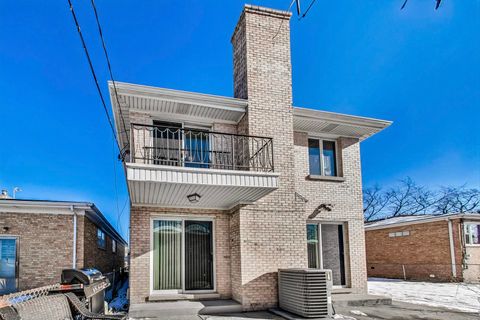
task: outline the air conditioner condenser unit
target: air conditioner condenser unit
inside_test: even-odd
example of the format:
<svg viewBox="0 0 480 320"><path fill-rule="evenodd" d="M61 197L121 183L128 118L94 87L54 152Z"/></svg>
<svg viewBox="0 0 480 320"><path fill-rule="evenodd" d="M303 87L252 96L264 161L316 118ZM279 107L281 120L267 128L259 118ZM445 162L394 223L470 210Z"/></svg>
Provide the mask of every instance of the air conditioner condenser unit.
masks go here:
<svg viewBox="0 0 480 320"><path fill-rule="evenodd" d="M333 317L331 296L332 282L332 275L331 270L315 269L279 269L278 275L279 297L279 307L284 310L305 318L328 318Z"/></svg>

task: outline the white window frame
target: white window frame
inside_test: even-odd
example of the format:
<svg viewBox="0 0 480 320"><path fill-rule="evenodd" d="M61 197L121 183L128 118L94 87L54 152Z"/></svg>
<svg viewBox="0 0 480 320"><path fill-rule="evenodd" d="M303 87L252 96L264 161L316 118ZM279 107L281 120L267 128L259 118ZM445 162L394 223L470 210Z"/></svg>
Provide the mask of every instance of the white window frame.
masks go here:
<svg viewBox="0 0 480 320"><path fill-rule="evenodd" d="M317 249L318 255L317 260L317 265L319 265L319 269L324 269L323 262L323 251L322 234L321 225L328 225L326 224L335 225L342 225L343 245L344 266L345 280L345 285L333 285L333 288L339 289L340 288L350 288L350 269L349 256L348 251L350 247L347 247L347 229L348 225L346 222L336 221L317 221L307 220L307 225L309 224L316 225L317 229L318 239Z"/></svg>
<svg viewBox="0 0 480 320"><path fill-rule="evenodd" d="M320 176L323 177L340 177L339 170L339 163L338 156L339 158L338 148L338 144L337 140L333 139L329 139L318 137L312 136L308 136L307 144L308 146L308 140L316 140L319 142L320 162ZM324 170L325 164L324 166L323 144L324 141L331 142L335 143L334 144L335 152L335 175L325 175ZM310 160L308 164L309 168L309 174L313 176L318 176L316 175L312 175L310 169ZM310 156L309 151L309 146L308 149L308 160Z"/></svg>
<svg viewBox="0 0 480 320"><path fill-rule="evenodd" d="M464 225L464 234L465 236L469 235L468 236L469 243L465 242L465 245L468 246L476 247L480 246L480 243L474 244L476 243L472 243L473 241L473 237L472 233L468 230L471 226L475 225L476 226L480 225L480 222L465 222Z"/></svg>
<svg viewBox="0 0 480 320"><path fill-rule="evenodd" d="M152 216L150 219L150 270L149 274L150 280L150 295L166 295L179 294L196 293L200 294L205 293L215 293L217 289L216 266L216 252L215 221L214 217L210 216L204 216L200 217L196 216L165 216ZM182 225L182 236L181 259L181 276L182 288L177 290L154 290L153 275L154 262L153 259L153 231L154 221L159 221L157 220L181 221ZM185 239L185 220L192 220L212 222L212 235L213 271L213 289L209 290L185 290L185 245L184 247Z"/></svg>
<svg viewBox="0 0 480 320"><path fill-rule="evenodd" d="M106 236L105 232L101 229L97 227L97 247L101 249L106 250ZM100 240L99 236L100 234L103 235L103 245L104 246L100 245Z"/></svg>

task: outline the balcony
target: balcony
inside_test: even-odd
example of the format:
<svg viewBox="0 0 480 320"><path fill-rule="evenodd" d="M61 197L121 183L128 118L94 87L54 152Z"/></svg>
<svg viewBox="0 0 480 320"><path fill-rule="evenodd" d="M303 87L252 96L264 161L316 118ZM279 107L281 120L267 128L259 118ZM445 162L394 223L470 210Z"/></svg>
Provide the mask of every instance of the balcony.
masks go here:
<svg viewBox="0 0 480 320"><path fill-rule="evenodd" d="M226 209L236 205L254 202L278 188L278 174L274 174L273 138L241 135L169 126L155 126L139 124L131 124L130 145L130 160L126 165L128 182L133 205L148 205ZM195 202L190 201L188 195L199 194Z"/></svg>

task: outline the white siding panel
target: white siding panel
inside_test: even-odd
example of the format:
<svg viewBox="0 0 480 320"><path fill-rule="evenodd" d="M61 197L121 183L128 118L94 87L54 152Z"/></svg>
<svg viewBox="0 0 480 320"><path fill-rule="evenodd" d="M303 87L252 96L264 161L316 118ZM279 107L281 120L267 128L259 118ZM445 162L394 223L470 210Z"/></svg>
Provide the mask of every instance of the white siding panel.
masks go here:
<svg viewBox="0 0 480 320"><path fill-rule="evenodd" d="M229 208L239 203L250 203L258 200L278 188L278 174L264 173L218 170L199 169L176 167L154 166L127 164L127 175L131 197L133 204L174 206L224 209ZM201 195L200 203L195 204L188 203L187 195L195 192Z"/></svg>

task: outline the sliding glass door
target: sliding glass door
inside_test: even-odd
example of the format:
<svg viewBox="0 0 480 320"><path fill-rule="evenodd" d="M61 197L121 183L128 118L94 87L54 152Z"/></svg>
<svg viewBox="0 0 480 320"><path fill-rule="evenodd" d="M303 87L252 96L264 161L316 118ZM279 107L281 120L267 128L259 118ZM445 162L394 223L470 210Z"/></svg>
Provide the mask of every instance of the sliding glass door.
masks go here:
<svg viewBox="0 0 480 320"><path fill-rule="evenodd" d="M327 269L332 270L333 285L342 286L346 285L344 247L344 225L336 223L324 223L320 224L307 224L307 240L308 262L308 268L314 268Z"/></svg>
<svg viewBox="0 0 480 320"><path fill-rule="evenodd" d="M182 285L181 281L182 275L182 221L176 220L155 220L153 223L153 259L154 263L153 274L153 290L182 290Z"/></svg>
<svg viewBox="0 0 480 320"><path fill-rule="evenodd" d="M213 256L212 221L187 221L185 223L185 290L213 290Z"/></svg>
<svg viewBox="0 0 480 320"><path fill-rule="evenodd" d="M176 219L173 218L168 220L164 219L153 220L152 273L153 284L152 289L160 293L178 293L188 291L210 291L214 290L214 254L213 231L213 221L209 220L183 219L180 218Z"/></svg>

